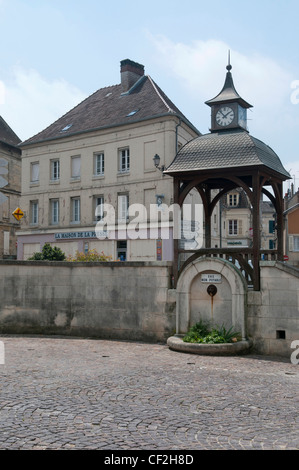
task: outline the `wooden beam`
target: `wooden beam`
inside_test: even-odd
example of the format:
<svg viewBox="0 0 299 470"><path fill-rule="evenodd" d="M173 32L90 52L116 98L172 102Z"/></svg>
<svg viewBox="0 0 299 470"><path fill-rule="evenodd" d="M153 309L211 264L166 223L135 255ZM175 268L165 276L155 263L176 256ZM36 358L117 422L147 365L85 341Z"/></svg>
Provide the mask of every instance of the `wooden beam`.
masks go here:
<svg viewBox="0 0 299 470"><path fill-rule="evenodd" d="M252 208L253 216L253 261L252 259L253 265L254 275L253 284L254 290L260 290L260 270L259 265L260 243L260 199L261 193L259 181L259 174L257 171L253 176L252 182L253 190L253 210Z"/></svg>
<svg viewBox="0 0 299 470"><path fill-rule="evenodd" d="M179 241L177 237L173 237L174 254L173 265L173 280L174 288L176 288L178 279L179 263ZM179 200L180 184L180 179L178 178L174 178L173 186L173 190L174 204L178 204ZM175 227L172 229L175 230Z"/></svg>

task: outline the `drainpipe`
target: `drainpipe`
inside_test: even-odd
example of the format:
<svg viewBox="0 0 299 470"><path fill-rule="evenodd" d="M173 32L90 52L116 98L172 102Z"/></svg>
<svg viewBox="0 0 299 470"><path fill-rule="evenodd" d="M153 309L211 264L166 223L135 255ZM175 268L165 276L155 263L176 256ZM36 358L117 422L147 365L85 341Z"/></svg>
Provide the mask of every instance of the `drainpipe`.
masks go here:
<svg viewBox="0 0 299 470"><path fill-rule="evenodd" d="M178 151L178 128L181 124L182 121L180 117L179 118L179 122L176 126L176 155Z"/></svg>
<svg viewBox="0 0 299 470"><path fill-rule="evenodd" d="M219 201L219 247L222 248L222 196Z"/></svg>

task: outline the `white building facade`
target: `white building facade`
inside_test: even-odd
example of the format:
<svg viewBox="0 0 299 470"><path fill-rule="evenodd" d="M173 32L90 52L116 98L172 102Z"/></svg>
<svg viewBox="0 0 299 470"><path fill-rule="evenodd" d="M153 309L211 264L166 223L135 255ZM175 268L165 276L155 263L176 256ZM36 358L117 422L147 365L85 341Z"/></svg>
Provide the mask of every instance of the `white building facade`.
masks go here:
<svg viewBox="0 0 299 470"><path fill-rule="evenodd" d="M173 199L173 180L155 167L153 159L156 154L160 157L160 169L169 165L174 158L178 148L200 134L144 71L144 66L125 59L121 64L121 84L100 89L72 110L39 134L22 143L22 189L21 208L24 213L18 238L18 259L27 259L35 252L40 251L46 242L59 247L68 256L94 249L109 256L114 260L170 261L173 255L172 226L171 221L169 237L159 229L150 233L151 208L160 208L156 214L171 206ZM104 224L107 219L107 206L114 210L114 220ZM134 212L135 203L144 206L143 213Z"/></svg>

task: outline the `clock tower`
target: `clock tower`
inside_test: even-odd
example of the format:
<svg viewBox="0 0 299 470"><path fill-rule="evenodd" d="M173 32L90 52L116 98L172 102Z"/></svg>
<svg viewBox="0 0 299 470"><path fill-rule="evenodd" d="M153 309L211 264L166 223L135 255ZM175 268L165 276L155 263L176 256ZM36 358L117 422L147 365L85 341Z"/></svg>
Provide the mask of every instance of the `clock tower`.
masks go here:
<svg viewBox="0 0 299 470"><path fill-rule="evenodd" d="M217 132L229 129L239 129L248 131L247 128L247 109L253 107L243 99L237 92L234 86L233 80L231 72L232 67L229 62L226 68L227 70L226 79L222 90L216 97L210 100L206 101L206 104L211 107L211 132Z"/></svg>

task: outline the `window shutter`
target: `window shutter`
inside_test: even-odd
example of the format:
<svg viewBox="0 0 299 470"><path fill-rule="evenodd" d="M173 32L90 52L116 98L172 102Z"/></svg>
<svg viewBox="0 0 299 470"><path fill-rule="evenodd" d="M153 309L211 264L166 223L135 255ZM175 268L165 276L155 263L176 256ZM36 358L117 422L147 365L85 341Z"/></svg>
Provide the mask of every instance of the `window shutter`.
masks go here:
<svg viewBox="0 0 299 470"><path fill-rule="evenodd" d="M238 220L238 235L242 235L242 220Z"/></svg>
<svg viewBox="0 0 299 470"><path fill-rule="evenodd" d="M34 163L33 165L32 163L32 169L31 167L32 171L31 180L33 182L39 181L39 163Z"/></svg>
<svg viewBox="0 0 299 470"><path fill-rule="evenodd" d="M269 223L269 233L272 234L273 234L275 230L274 231L275 225L275 224L274 220L270 220Z"/></svg>
<svg viewBox="0 0 299 470"><path fill-rule="evenodd" d="M127 217L128 202L128 198L127 195L120 195L118 199L118 217L120 221L126 221Z"/></svg>
<svg viewBox="0 0 299 470"><path fill-rule="evenodd" d="M293 236L289 236L289 251L294 251L294 238Z"/></svg>
<svg viewBox="0 0 299 470"><path fill-rule="evenodd" d="M80 177L81 169L81 158L79 157L72 157L72 177L74 178L78 178Z"/></svg>
<svg viewBox="0 0 299 470"><path fill-rule="evenodd" d="M299 237L297 236L293 236L293 251L294 251L298 252L299 250Z"/></svg>

